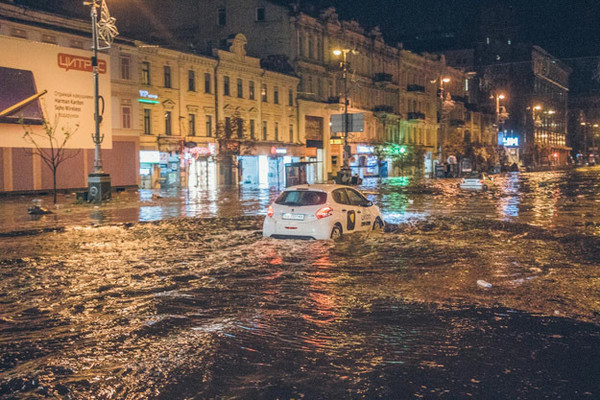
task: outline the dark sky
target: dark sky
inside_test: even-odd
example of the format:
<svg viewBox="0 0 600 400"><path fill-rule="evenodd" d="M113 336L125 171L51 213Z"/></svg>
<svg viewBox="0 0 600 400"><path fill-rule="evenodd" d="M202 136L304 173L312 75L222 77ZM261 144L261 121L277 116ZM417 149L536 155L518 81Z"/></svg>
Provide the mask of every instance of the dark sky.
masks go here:
<svg viewBox="0 0 600 400"><path fill-rule="evenodd" d="M452 38L447 40L445 45L456 45L462 48L474 39L481 39L482 16L490 15L488 7L501 7L510 17L498 23L512 25L518 29L518 34L514 41L527 42L539 45L558 57L565 58L600 55L600 0L300 0L302 4L323 8L333 5L342 19L355 19L368 28L379 25L387 41L392 44L398 41L404 42L407 48L419 51L428 50L424 46L425 42L416 40L416 36L425 37L431 32L448 34ZM87 8L82 5L82 0L14 0L18 3L34 5L52 10L85 13ZM165 0L175 4L178 0ZM111 2L124 0L108 0L109 7Z"/></svg>

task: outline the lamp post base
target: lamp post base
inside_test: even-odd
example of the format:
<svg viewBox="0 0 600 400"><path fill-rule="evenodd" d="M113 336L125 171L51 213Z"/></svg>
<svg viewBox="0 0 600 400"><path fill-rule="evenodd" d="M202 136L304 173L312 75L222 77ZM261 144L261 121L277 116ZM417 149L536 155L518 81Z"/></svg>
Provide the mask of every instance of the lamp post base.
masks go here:
<svg viewBox="0 0 600 400"><path fill-rule="evenodd" d="M88 175L88 202L98 203L102 201L107 200L111 198L111 182L110 175L105 173L93 173Z"/></svg>

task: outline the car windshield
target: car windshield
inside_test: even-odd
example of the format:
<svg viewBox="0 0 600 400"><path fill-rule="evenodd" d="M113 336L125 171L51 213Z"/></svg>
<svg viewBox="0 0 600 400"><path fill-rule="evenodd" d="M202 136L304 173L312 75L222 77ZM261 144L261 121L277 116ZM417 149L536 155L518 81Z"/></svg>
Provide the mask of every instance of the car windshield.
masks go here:
<svg viewBox="0 0 600 400"><path fill-rule="evenodd" d="M323 192L311 191L293 190L288 191L284 191L278 198L275 203L280 205L295 206L307 206L324 204L327 198L327 194Z"/></svg>

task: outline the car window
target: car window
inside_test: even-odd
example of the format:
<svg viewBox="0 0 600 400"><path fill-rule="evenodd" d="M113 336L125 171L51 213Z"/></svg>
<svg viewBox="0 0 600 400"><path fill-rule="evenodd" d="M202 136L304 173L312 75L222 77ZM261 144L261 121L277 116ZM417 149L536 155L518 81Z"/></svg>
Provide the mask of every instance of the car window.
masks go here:
<svg viewBox="0 0 600 400"><path fill-rule="evenodd" d="M368 202L366 198L356 191L352 189L346 189L350 202L352 205L359 206L364 204Z"/></svg>
<svg viewBox="0 0 600 400"><path fill-rule="evenodd" d="M327 194L323 192L311 191L307 191L291 190L289 191L284 191L278 198L275 203L280 205L297 206L306 206L323 204L326 202Z"/></svg>
<svg viewBox="0 0 600 400"><path fill-rule="evenodd" d="M466 176L465 174L465 179L482 179L482 174L477 172L472 172L474 173L468 173Z"/></svg>
<svg viewBox="0 0 600 400"><path fill-rule="evenodd" d="M332 192L332 196L335 202L339 204L345 204L349 206L350 202L347 195L345 190L343 189L337 189Z"/></svg>

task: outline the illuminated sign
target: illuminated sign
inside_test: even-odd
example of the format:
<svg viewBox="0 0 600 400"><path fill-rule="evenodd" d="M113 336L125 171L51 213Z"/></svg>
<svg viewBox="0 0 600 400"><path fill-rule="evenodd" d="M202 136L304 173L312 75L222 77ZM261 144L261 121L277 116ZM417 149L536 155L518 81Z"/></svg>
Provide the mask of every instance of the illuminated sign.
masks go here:
<svg viewBox="0 0 600 400"><path fill-rule="evenodd" d="M160 162L160 153L157 151L147 151L141 150L139 153L140 163L144 163L157 164Z"/></svg>
<svg viewBox="0 0 600 400"><path fill-rule="evenodd" d="M158 97L158 95L149 93L147 90L139 90L139 94L141 98L137 100L142 103L157 104L159 104Z"/></svg>
<svg viewBox="0 0 600 400"><path fill-rule="evenodd" d="M503 146L512 147L518 147L519 145L519 138L517 137L504 137L502 140L502 142Z"/></svg>
<svg viewBox="0 0 600 400"><path fill-rule="evenodd" d="M70 54L62 53L58 53L58 66L66 70L67 71L72 70L88 72L92 72L93 70L92 62L90 57L84 57ZM107 70L106 65L106 61L102 60L98 60L98 73L105 74Z"/></svg>
<svg viewBox="0 0 600 400"><path fill-rule="evenodd" d="M375 147L371 146L357 145L356 150L358 154L365 153L373 153Z"/></svg>
<svg viewBox="0 0 600 400"><path fill-rule="evenodd" d="M216 144L214 143L208 143L207 147L197 147L189 148L188 151L190 155L197 156L205 156L216 155Z"/></svg>
<svg viewBox="0 0 600 400"><path fill-rule="evenodd" d="M330 140L330 144L333 145L341 145L342 143L342 139L340 138L331 138Z"/></svg>
<svg viewBox="0 0 600 400"><path fill-rule="evenodd" d="M283 154L287 154L287 149L283 148L277 148L273 146L272 146L270 150L270 152L272 155Z"/></svg>
<svg viewBox="0 0 600 400"><path fill-rule="evenodd" d="M150 175L151 173L150 168L140 168L139 173L140 171L140 175Z"/></svg>

